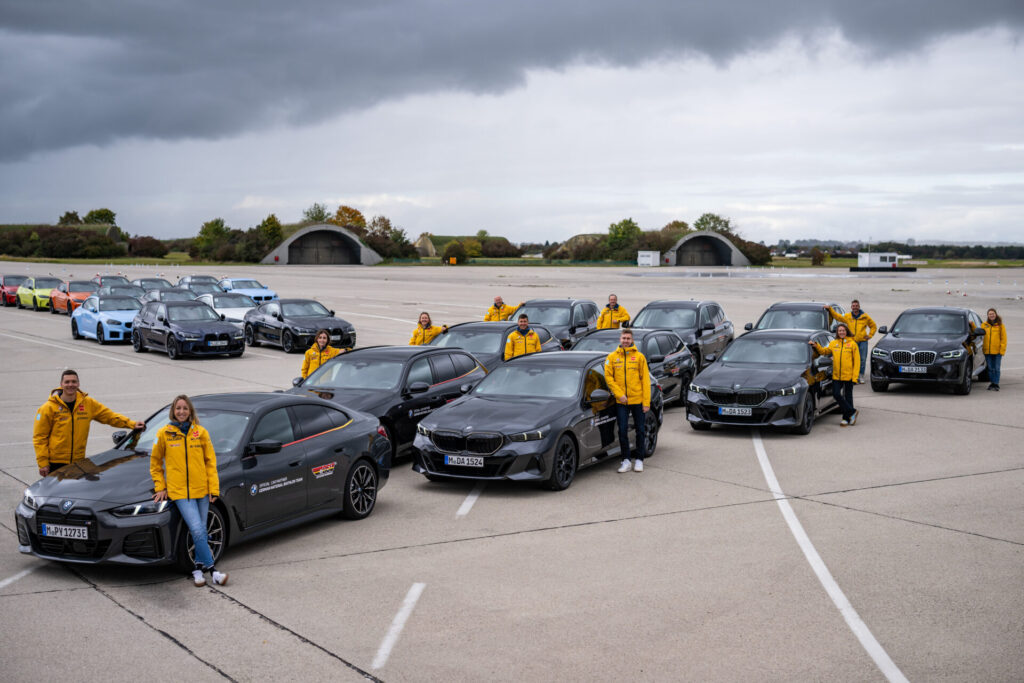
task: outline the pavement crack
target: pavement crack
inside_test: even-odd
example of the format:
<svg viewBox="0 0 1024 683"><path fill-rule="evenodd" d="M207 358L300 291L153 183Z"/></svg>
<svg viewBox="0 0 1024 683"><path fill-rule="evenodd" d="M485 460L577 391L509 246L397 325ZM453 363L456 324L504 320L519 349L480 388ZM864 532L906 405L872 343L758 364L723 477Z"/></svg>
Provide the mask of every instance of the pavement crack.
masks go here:
<svg viewBox="0 0 1024 683"><path fill-rule="evenodd" d="M1011 468L953 475L915 480L888 483L840 490L836 490L809 494L805 494L801 497L834 495L853 492L857 492L924 483L934 482L988 475L1019 471L1024 471L1024 467L1013 467Z"/></svg>
<svg viewBox="0 0 1024 683"><path fill-rule="evenodd" d="M16 476L12 474L5 469L0 469L0 473L1 472L11 478L23 485L28 486L28 483L22 480Z"/></svg>

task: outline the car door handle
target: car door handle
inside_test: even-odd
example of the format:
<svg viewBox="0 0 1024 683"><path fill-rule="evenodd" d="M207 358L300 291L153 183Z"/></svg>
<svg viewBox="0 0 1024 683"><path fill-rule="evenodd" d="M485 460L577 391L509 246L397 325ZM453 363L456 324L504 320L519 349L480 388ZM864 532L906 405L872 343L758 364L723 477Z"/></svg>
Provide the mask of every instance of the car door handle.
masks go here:
<svg viewBox="0 0 1024 683"><path fill-rule="evenodd" d="M339 446L334 449L334 453L342 453L346 450L344 446Z"/></svg>
<svg viewBox="0 0 1024 683"><path fill-rule="evenodd" d="M289 463L289 467L299 467L297 466L301 465L301 460L299 461L294 461Z"/></svg>

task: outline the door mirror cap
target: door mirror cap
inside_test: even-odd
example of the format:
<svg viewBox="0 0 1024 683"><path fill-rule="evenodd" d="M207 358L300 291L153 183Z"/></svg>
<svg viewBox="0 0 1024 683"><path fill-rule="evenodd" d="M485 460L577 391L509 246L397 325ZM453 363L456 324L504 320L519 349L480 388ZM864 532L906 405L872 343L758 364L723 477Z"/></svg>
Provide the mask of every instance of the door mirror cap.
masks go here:
<svg viewBox="0 0 1024 683"><path fill-rule="evenodd" d="M466 394L470 392L473 388L473 384L462 384L460 387L460 391L462 394Z"/></svg>
<svg viewBox="0 0 1024 683"><path fill-rule="evenodd" d="M647 360L651 363L659 363L664 362L666 356L662 355L653 355Z"/></svg>
<svg viewBox="0 0 1024 683"><path fill-rule="evenodd" d="M568 327L568 332L569 334L573 334L576 332L577 328L575 325Z"/></svg>
<svg viewBox="0 0 1024 683"><path fill-rule="evenodd" d="M888 327L883 325L879 327L877 331L881 334L883 335L888 334Z"/></svg>
<svg viewBox="0 0 1024 683"><path fill-rule="evenodd" d="M819 370L827 367L831 367L833 362L832 358L829 356L820 356L814 360L814 367Z"/></svg>
<svg viewBox="0 0 1024 683"><path fill-rule="evenodd" d="M268 440L261 440L263 441L251 442L247 449L248 453L252 455L271 454L281 451L282 447L282 443L280 441Z"/></svg>
<svg viewBox="0 0 1024 683"><path fill-rule="evenodd" d="M329 310L329 315L332 317L336 316L335 315L335 311L333 310Z"/></svg>
<svg viewBox="0 0 1024 683"><path fill-rule="evenodd" d="M716 360L717 356L716 354L709 354L705 356L705 360L710 364Z"/></svg>
<svg viewBox="0 0 1024 683"><path fill-rule="evenodd" d="M127 436L128 432L126 431L117 431L112 434L112 440L115 446L117 445Z"/></svg>
<svg viewBox="0 0 1024 683"><path fill-rule="evenodd" d="M226 318L225 314L220 314L219 318L220 318L221 322L222 321L226 320Z"/></svg>
<svg viewBox="0 0 1024 683"><path fill-rule="evenodd" d="M275 313L277 314L274 314L274 318L280 321L283 321L283 315L279 313Z"/></svg>
<svg viewBox="0 0 1024 683"><path fill-rule="evenodd" d="M609 401L612 397L609 391L602 389L594 389L591 393L587 400L588 404L603 403Z"/></svg>
<svg viewBox="0 0 1024 683"><path fill-rule="evenodd" d="M981 337L985 335L986 333L985 329L981 328L977 328L972 332L972 336L977 337Z"/></svg>
<svg viewBox="0 0 1024 683"><path fill-rule="evenodd" d="M163 316L158 316L157 321L162 323L166 323L167 322L165 317Z"/></svg>
<svg viewBox="0 0 1024 683"><path fill-rule="evenodd" d="M715 328L714 324L709 322L704 324L702 329L706 331L713 331Z"/></svg>
<svg viewBox="0 0 1024 683"><path fill-rule="evenodd" d="M301 386L304 380L302 377L295 377L297 378L293 378L292 383L293 387L297 387Z"/></svg>
<svg viewBox="0 0 1024 683"><path fill-rule="evenodd" d="M744 325L744 329L745 331L749 331L753 330L753 324L748 322Z"/></svg>
<svg viewBox="0 0 1024 683"><path fill-rule="evenodd" d="M429 390L430 385L425 382L412 382L408 387L407 391L412 394L423 393Z"/></svg>

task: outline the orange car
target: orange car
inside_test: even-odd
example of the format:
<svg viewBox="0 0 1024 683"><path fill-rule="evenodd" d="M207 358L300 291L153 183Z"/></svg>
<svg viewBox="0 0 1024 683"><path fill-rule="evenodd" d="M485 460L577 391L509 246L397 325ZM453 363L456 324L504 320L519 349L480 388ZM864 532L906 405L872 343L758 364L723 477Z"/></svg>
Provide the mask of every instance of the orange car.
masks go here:
<svg viewBox="0 0 1024 683"><path fill-rule="evenodd" d="M60 285L52 290L50 311L54 314L61 313L71 314L89 296L97 291L98 285L90 281L84 280L71 280L69 281L62 281Z"/></svg>

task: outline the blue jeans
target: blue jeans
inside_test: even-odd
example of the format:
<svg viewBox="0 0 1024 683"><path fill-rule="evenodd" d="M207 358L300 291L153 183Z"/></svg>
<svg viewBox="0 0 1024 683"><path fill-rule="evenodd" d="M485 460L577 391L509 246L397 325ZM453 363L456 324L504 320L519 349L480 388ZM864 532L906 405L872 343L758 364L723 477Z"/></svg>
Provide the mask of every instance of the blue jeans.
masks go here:
<svg viewBox="0 0 1024 683"><path fill-rule="evenodd" d="M208 569L213 568L214 562L208 541L207 528L207 520L209 504L209 496L204 496L196 499L179 499L174 501L191 534L195 548L194 553L196 567Z"/></svg>
<svg viewBox="0 0 1024 683"><path fill-rule="evenodd" d="M642 461L645 457L645 416L642 404L627 405L617 404L617 420L619 441L622 459L628 459L632 456L628 439L629 417L631 413L637 433L636 438L636 459Z"/></svg>
<svg viewBox="0 0 1024 683"><path fill-rule="evenodd" d="M860 358L860 374L862 377L865 373L865 369L868 356L868 347L869 343L866 339L865 341L856 342L858 346Z"/></svg>
<svg viewBox="0 0 1024 683"><path fill-rule="evenodd" d="M990 383L997 385L999 384L1000 378L1002 354L985 354L988 376Z"/></svg>

